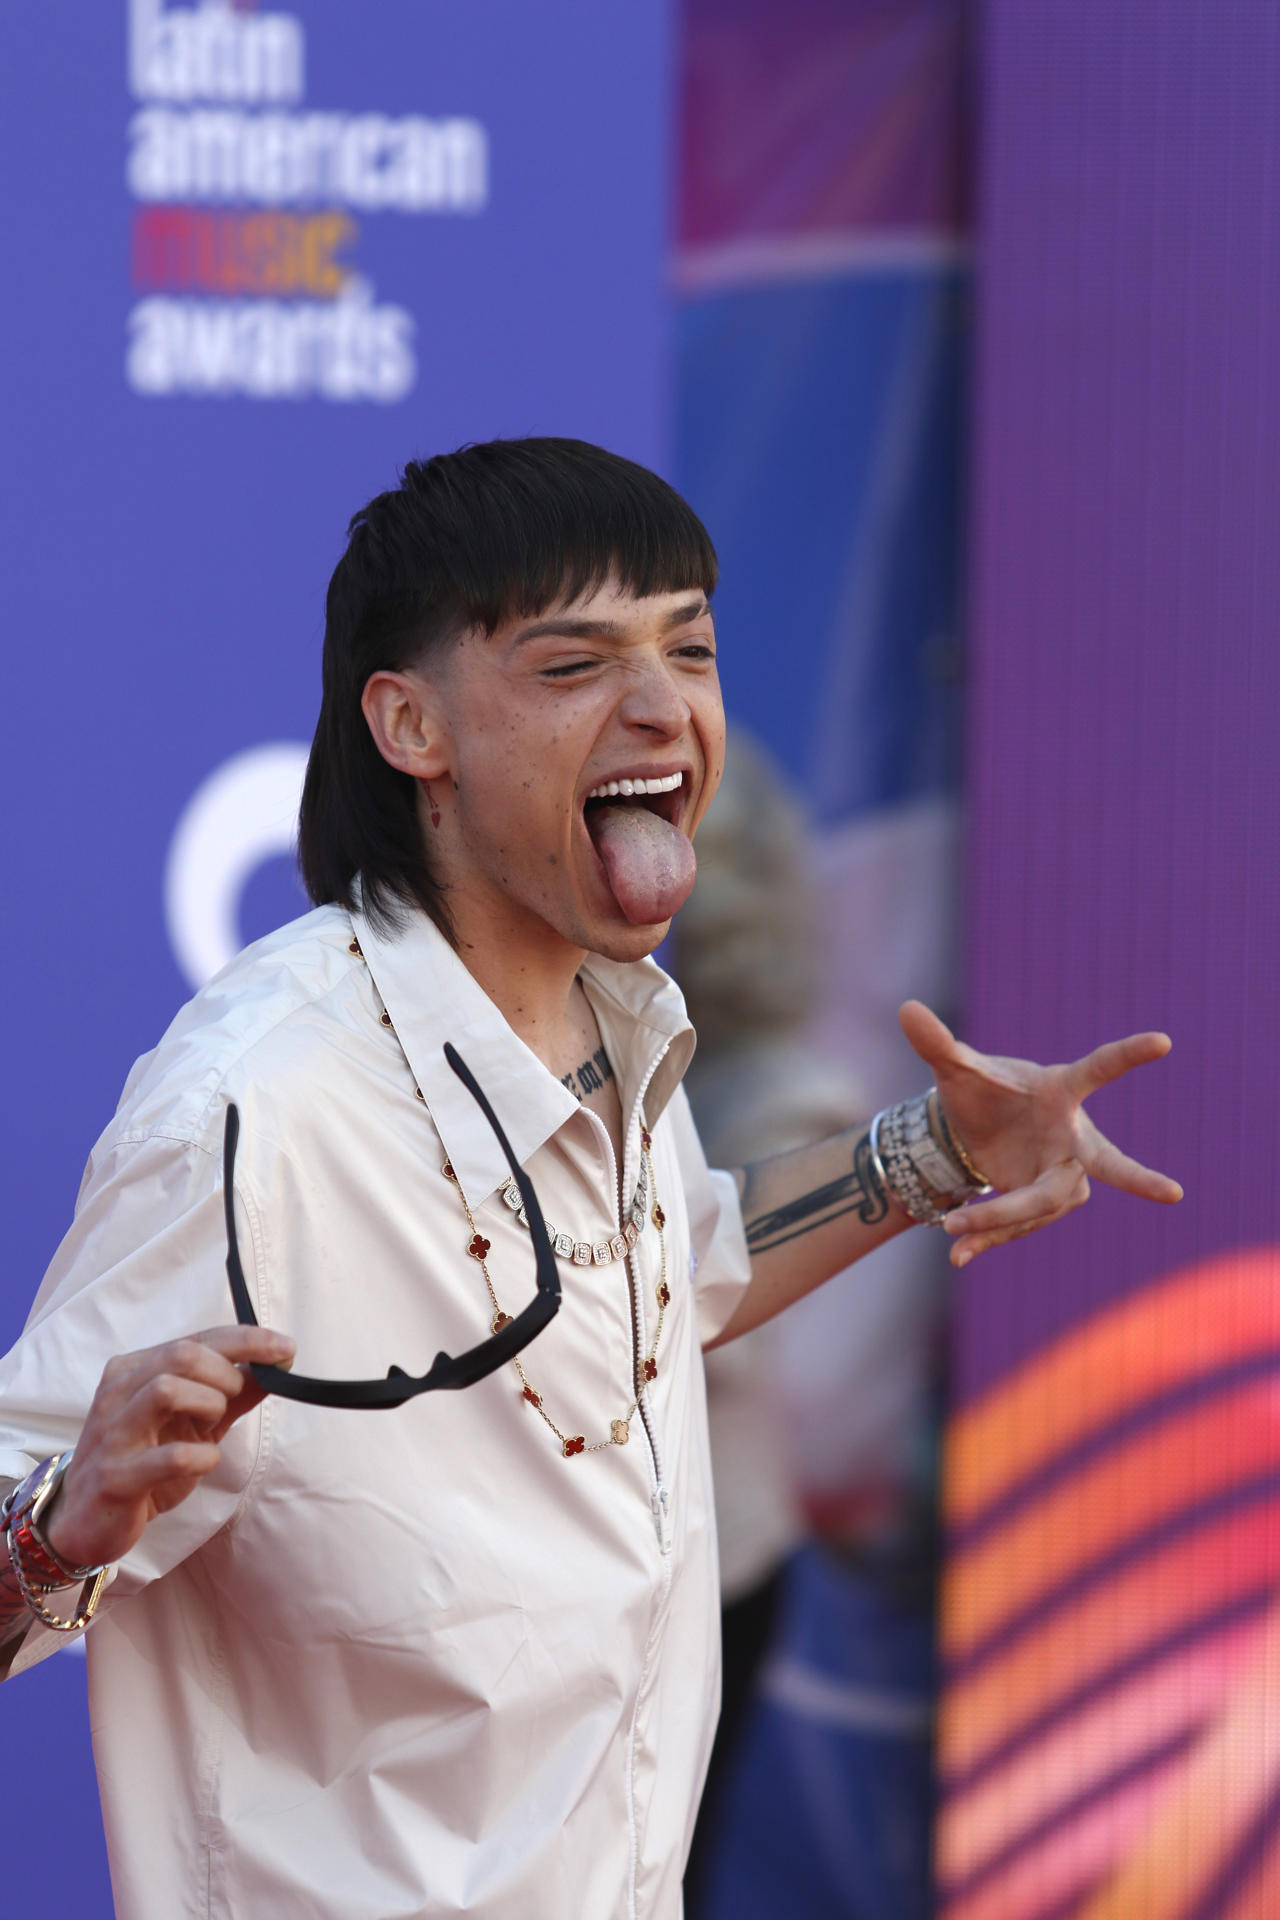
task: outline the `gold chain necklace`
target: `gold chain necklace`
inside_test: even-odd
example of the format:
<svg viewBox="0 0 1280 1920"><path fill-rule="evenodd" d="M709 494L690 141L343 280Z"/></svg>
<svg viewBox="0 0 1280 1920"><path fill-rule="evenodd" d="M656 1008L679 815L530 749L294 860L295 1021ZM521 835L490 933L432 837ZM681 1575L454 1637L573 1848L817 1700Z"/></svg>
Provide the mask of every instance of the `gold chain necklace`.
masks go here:
<svg viewBox="0 0 1280 1920"><path fill-rule="evenodd" d="M629 1424L637 1409L641 1392L657 1376L657 1354L665 1311L670 1299L665 1242L665 1216L659 1202L651 1155L652 1140L647 1128L641 1124L642 1161L653 1196L652 1218L659 1235L660 1276L656 1292L658 1312L649 1353L637 1366L634 1397L624 1416L613 1419L609 1438L588 1444L583 1434L570 1435L561 1430L546 1410L542 1395L530 1384L519 1356L512 1360L522 1387L522 1400L531 1406L560 1442L562 1457L569 1458L628 1443ZM487 1259L491 1244L480 1232L452 1165L446 1158L442 1168L443 1175L455 1186L472 1233L466 1251L480 1266L493 1309L491 1331L497 1333L512 1318L501 1307L488 1270Z"/></svg>

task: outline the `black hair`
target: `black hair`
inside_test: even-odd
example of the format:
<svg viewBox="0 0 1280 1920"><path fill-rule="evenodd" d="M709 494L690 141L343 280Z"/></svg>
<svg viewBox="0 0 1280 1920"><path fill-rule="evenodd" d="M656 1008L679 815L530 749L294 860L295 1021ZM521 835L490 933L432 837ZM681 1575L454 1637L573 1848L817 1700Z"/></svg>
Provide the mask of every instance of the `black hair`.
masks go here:
<svg viewBox="0 0 1280 1920"><path fill-rule="evenodd" d="M396 924L403 906L420 906L452 941L445 891L431 873L418 818L415 781L382 759L361 709L362 693L371 674L418 665L432 652L473 628L492 634L506 619L537 616L556 604L571 604L613 578L637 597L696 588L712 593L718 576L715 550L700 520L674 489L648 469L589 443L566 438L525 438L476 444L405 467L399 487L376 496L351 519L346 550L331 577L326 602L322 702L301 800L298 865L312 902L354 906L357 875L363 909L384 923Z"/></svg>

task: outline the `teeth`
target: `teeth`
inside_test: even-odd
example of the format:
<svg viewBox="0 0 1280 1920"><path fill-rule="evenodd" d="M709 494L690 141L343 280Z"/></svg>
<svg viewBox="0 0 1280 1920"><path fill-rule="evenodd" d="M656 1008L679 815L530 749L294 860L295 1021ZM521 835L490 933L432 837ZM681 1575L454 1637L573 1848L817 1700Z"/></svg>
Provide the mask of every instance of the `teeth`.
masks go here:
<svg viewBox="0 0 1280 1920"><path fill-rule="evenodd" d="M682 785L683 773L677 772L667 776L650 778L625 778L602 783L588 794L587 799L640 796L674 791Z"/></svg>

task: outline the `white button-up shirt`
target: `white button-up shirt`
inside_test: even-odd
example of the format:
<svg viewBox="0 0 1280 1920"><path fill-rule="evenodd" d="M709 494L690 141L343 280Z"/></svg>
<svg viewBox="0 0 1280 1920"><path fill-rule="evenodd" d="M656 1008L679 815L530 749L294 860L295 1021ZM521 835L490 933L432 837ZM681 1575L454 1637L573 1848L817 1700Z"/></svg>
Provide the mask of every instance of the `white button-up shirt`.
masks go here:
<svg viewBox="0 0 1280 1920"><path fill-rule="evenodd" d="M508 1367L462 1393L427 1394L394 1411L344 1411L272 1398L230 1430L219 1468L124 1558L88 1637L91 1718L120 1920L263 1916L278 1920L379 1920L467 1913L491 1920L672 1920L716 1714L719 1658L715 1540L700 1349L730 1318L749 1273L734 1183L707 1169L679 1082L693 1045L680 995L652 961L623 966L592 958L581 974L621 1090L626 1146L620 1186L629 1200L637 1180L641 1111L650 1127L670 1293L646 1412L622 1443L567 1459ZM107 1357L232 1320L220 1184L225 1106L241 1109L236 1196L239 1247L260 1322L295 1336L299 1373L377 1378L394 1362L413 1375L485 1338L493 1313L458 1193L440 1171L447 1154L490 1250L487 1264L503 1309L515 1314L534 1293L533 1244L501 1196L509 1175L494 1135L441 1052L451 1039L488 1095L554 1226L592 1243L619 1231L619 1177L607 1131L524 1046L429 921L416 914L398 939L337 908L322 908L249 949L180 1013L156 1050L139 1061L88 1166L73 1225L40 1289L26 1332L0 1367L0 1472L14 1477L75 1440ZM626 1263L562 1267L561 1312L522 1356L529 1380L564 1433L604 1441L632 1402L636 1349L649 1352L660 1280L660 1236L650 1223L633 1253L636 1328ZM34 1624L13 1663L16 1672L57 1641Z"/></svg>

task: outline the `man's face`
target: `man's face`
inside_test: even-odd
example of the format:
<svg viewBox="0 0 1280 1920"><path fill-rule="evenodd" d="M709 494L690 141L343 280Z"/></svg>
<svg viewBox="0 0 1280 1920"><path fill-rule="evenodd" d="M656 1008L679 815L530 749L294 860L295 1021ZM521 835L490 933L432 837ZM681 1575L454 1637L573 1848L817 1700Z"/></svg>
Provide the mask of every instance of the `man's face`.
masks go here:
<svg viewBox="0 0 1280 1920"><path fill-rule="evenodd" d="M686 840L691 838L718 786L724 761L724 724L711 612L700 589L638 599L610 583L579 602L506 623L491 636L469 633L431 666L429 677L448 735L451 779L433 786L441 821L433 827L429 804L421 809L433 869L449 886L464 941L486 928L502 938L557 936L569 945L628 961L652 950L665 934L672 910L660 884L645 882L670 852L691 866ZM610 783L641 780L663 786L632 797L599 795ZM621 808L645 808L666 824L618 818ZM600 854L614 827L622 852Z"/></svg>

